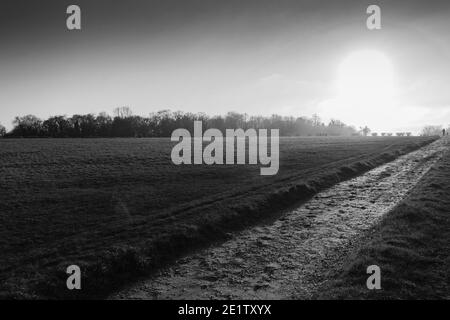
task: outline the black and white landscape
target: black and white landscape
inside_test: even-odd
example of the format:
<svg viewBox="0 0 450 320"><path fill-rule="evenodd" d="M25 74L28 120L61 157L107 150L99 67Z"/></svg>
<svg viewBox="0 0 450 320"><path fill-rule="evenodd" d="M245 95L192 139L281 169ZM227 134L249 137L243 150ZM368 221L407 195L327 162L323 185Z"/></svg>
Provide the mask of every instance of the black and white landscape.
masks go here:
<svg viewBox="0 0 450 320"><path fill-rule="evenodd" d="M404 1L220 0L42 1L5 0L0 9L0 299L214 299L296 300L313 299L448 299L450 295L449 267L450 255L450 90L449 1Z"/></svg>

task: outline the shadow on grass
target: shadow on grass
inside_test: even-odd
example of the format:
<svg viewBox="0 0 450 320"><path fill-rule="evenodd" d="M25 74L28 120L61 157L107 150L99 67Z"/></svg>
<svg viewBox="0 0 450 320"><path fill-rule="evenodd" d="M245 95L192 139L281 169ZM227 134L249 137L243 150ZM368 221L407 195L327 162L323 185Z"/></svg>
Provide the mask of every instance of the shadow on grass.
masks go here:
<svg viewBox="0 0 450 320"><path fill-rule="evenodd" d="M320 291L325 293L319 295L315 298L328 299L450 299L450 233L450 152L447 152L444 156L419 182L404 201L387 214L380 223L371 232L370 240L354 253L349 256L344 268L336 271L329 278L336 278L326 283ZM368 290L366 286L367 275L366 268L370 265L378 265L381 270L381 290Z"/></svg>

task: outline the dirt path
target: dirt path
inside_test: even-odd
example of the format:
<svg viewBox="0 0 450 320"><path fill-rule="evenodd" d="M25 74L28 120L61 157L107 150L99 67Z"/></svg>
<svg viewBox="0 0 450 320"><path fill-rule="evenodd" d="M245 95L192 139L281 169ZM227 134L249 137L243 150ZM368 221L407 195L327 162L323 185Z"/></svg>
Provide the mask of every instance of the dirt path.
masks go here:
<svg viewBox="0 0 450 320"><path fill-rule="evenodd" d="M327 271L338 266L349 251L355 248L361 235L368 231L381 217L400 201L437 160L449 146L449 140L441 139L433 143L356 178L339 184L318 194L305 204L287 213L280 219L269 225L252 228L237 234L230 240L217 247L213 247L179 260L175 265L162 271L153 278L140 282L111 296L112 299L229 299L272 299L309 298L326 278Z"/></svg>

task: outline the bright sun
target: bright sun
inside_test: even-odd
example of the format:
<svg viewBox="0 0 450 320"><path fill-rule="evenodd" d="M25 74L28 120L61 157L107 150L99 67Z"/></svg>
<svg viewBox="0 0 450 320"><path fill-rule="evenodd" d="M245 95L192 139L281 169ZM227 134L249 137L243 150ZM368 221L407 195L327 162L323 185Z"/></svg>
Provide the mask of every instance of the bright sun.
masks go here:
<svg viewBox="0 0 450 320"><path fill-rule="evenodd" d="M339 68L338 81L338 94L340 100L350 106L355 106L368 108L379 107L383 108L392 102L394 91L394 74L392 66L388 58L382 53L378 51L368 50L353 52L342 62Z"/></svg>

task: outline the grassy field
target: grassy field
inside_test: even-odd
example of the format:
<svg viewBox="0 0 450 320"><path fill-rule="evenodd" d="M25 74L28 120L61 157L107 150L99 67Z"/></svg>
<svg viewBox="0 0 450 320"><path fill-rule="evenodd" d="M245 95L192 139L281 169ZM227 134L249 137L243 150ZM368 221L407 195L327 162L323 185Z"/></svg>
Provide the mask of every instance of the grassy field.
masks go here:
<svg viewBox="0 0 450 320"><path fill-rule="evenodd" d="M190 166L176 166L171 163L170 154L173 144L167 139L40 139L0 140L0 297L101 297L112 289L131 279L148 273L187 251L227 237L227 233L264 219L279 215L282 210L341 180L352 177L430 142L433 138L396 137L384 138L326 138L282 138L280 142L280 170L276 176L260 176L258 165ZM66 289L66 266L77 263L82 269L82 291L70 291Z"/></svg>
<svg viewBox="0 0 450 320"><path fill-rule="evenodd" d="M450 152L447 152L444 156L421 180L405 200L385 216L381 223L375 227L365 241L365 245L349 257L346 266L341 270L337 270L334 276L337 280L327 284L322 290L325 294L319 298L376 299L450 299ZM381 268L381 290L368 290L366 286L366 267L375 264Z"/></svg>

